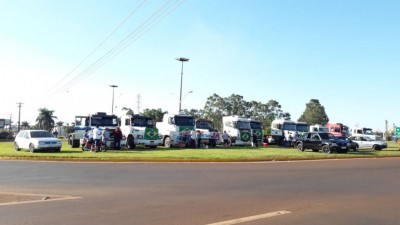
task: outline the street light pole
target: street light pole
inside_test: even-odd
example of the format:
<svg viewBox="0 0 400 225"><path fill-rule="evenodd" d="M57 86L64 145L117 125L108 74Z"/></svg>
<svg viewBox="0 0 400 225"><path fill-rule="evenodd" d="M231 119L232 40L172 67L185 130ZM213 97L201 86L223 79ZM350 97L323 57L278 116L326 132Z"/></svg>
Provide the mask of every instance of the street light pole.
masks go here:
<svg viewBox="0 0 400 225"><path fill-rule="evenodd" d="M108 85L113 88L112 101L112 114L113 116L114 102L114 89L119 86L116 85Z"/></svg>
<svg viewBox="0 0 400 225"><path fill-rule="evenodd" d="M182 58L177 58L175 59L182 62L181 73L180 89L180 96L179 105L179 109L178 113L182 112L181 111L181 107L182 95L182 88L183 72L183 62L186 62L190 60L187 58L180 57Z"/></svg>

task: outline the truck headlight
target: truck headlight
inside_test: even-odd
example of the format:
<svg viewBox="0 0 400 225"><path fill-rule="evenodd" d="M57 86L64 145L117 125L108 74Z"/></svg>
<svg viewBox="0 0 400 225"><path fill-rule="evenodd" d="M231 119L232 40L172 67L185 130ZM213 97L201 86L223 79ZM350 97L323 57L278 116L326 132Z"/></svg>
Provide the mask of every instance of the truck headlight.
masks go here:
<svg viewBox="0 0 400 225"><path fill-rule="evenodd" d="M138 139L143 139L143 135L138 135L138 137L137 135Z"/></svg>

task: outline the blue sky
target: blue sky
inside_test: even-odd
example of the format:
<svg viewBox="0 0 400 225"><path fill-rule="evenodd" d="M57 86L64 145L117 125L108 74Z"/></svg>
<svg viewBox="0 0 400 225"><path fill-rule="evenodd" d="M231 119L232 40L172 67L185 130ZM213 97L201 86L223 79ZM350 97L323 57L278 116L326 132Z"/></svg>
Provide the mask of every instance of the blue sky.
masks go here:
<svg viewBox="0 0 400 225"><path fill-rule="evenodd" d="M178 112L181 65L175 58L184 57L191 59L184 64L182 108L202 109L208 97L215 93L223 97L233 94L242 95L246 101L266 102L271 99L278 101L285 112L289 112L294 120L298 119L311 99L318 99L324 107L331 122L340 122L350 126L364 126L383 131L387 119L390 126L400 123L396 95L400 82L400 23L400 1L283 0L279 1L257 0L222 0L148 1L108 0L100 1L0 0L0 73L3 97L0 118L9 118L11 113L15 122L18 118L17 102L22 102L21 120L34 124L40 107L53 110L60 121L73 122L75 115L84 115L100 111L111 113L112 103L112 88L108 86L115 83L114 113L120 114L122 106L137 110L137 94L141 95L141 108L159 108L172 112ZM116 55L99 64L94 63L116 49Z"/></svg>

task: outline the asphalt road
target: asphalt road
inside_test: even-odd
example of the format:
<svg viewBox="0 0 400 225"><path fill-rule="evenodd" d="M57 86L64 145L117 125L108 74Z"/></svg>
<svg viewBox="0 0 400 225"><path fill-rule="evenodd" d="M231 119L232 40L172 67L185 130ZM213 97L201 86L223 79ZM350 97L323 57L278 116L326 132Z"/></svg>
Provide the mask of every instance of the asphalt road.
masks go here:
<svg viewBox="0 0 400 225"><path fill-rule="evenodd" d="M98 225L123 224L167 225L174 224L202 225L209 224L243 224L247 225L264 224L280 225L285 224L325 224L400 225L400 158L389 158L385 159L360 159L288 162L232 163L85 163L22 161L0 161L0 197L3 195L3 203L0 198L0 225L65 225L94 224ZM10 204L5 200L15 193L35 194L25 199L19 195L20 204ZM31 202L23 202L32 200L32 196L37 196L39 200ZM40 200L46 196L48 200Z"/></svg>

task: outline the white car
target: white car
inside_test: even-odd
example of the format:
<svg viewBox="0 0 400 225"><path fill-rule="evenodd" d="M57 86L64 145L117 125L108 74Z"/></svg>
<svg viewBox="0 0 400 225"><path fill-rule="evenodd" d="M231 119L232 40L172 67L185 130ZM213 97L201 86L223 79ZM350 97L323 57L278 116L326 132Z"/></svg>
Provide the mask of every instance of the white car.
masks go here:
<svg viewBox="0 0 400 225"><path fill-rule="evenodd" d="M56 138L49 132L45 130L23 130L18 133L15 138L14 143L14 148L16 151L20 151L22 149L29 149L29 151L33 153L33 152L43 150L49 150L53 151L60 152L62 144L60 140Z"/></svg>
<svg viewBox="0 0 400 225"><path fill-rule="evenodd" d="M381 150L387 148L387 143L383 141L373 140L369 137L360 135L362 136L352 136L348 138L352 141L352 142L357 143L359 149L368 149Z"/></svg>

